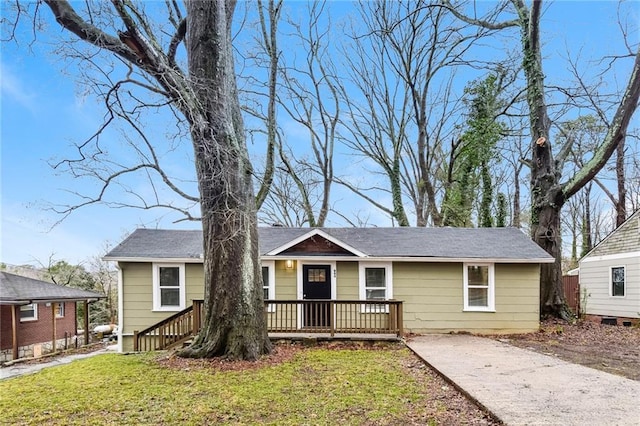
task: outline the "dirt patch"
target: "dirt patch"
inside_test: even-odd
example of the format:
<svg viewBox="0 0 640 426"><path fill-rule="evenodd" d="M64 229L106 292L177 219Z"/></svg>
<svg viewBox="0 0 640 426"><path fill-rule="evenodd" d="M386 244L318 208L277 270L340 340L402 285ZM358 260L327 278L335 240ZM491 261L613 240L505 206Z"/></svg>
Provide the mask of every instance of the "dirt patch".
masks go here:
<svg viewBox="0 0 640 426"><path fill-rule="evenodd" d="M264 356L259 360L254 362L250 361L232 360L221 357L206 359L183 358L176 355L176 352L170 352L160 356L155 360L158 364L164 367L186 371L206 369L218 371L237 371L254 370L266 367L272 365L277 365L292 359L296 353L303 349L302 345L292 344L279 344L274 346L271 354Z"/></svg>
<svg viewBox="0 0 640 426"><path fill-rule="evenodd" d="M588 321L582 321L575 324L570 324L557 320L547 320L542 323L539 332L527 334L503 336L493 336L497 339L521 348L532 350L536 352L557 357L563 360L640 381L640 327L629 327L601 324Z"/></svg>
<svg viewBox="0 0 640 426"><path fill-rule="evenodd" d="M435 424L440 425L503 425L501 423L482 410L474 403L426 365L423 361L415 357L402 366L416 381L424 386L428 391L429 396L418 404L413 404L407 411L407 424L416 425L433 424L428 421L435 418Z"/></svg>

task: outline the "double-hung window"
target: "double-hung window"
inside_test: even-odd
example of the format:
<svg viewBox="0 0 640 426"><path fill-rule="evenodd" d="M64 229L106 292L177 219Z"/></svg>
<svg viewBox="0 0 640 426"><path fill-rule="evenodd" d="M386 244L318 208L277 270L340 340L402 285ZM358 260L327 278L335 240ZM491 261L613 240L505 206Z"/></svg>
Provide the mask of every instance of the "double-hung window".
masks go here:
<svg viewBox="0 0 640 426"><path fill-rule="evenodd" d="M361 262L359 266L359 275L360 299L370 301L383 301L392 299L392 263L375 263ZM388 308L387 305L372 305L366 307L365 312L386 312Z"/></svg>
<svg viewBox="0 0 640 426"><path fill-rule="evenodd" d="M38 305L35 303L24 305L20 306L20 322L29 321L36 321L38 318L38 308L37 310Z"/></svg>
<svg viewBox="0 0 640 426"><path fill-rule="evenodd" d="M610 291L611 296L616 297L625 297L625 266L618 266L616 267L611 267L610 278Z"/></svg>
<svg viewBox="0 0 640 426"><path fill-rule="evenodd" d="M263 293L264 300L275 299L275 261L263 261L262 264ZM267 312L275 312L275 304L270 304L267 308Z"/></svg>
<svg viewBox="0 0 640 426"><path fill-rule="evenodd" d="M494 277L494 264L464 264L463 274L464 288L464 311L495 311L494 291L495 286Z"/></svg>
<svg viewBox="0 0 640 426"><path fill-rule="evenodd" d="M185 308L185 264L153 264L153 310L158 311L178 311Z"/></svg>
<svg viewBox="0 0 640 426"><path fill-rule="evenodd" d="M60 302L56 304L55 318L63 318L65 315L65 302Z"/></svg>

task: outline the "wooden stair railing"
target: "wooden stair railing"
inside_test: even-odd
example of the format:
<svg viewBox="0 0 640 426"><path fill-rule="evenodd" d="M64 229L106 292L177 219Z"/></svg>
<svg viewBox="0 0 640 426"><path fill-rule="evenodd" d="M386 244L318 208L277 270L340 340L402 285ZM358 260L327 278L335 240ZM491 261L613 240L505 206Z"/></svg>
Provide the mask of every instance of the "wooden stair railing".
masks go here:
<svg viewBox="0 0 640 426"><path fill-rule="evenodd" d="M193 304L187 308L141 331L134 331L134 337L133 341L134 351L149 351L169 349L178 345L186 341L196 334L200 330L202 323L202 316L203 300L193 300Z"/></svg>

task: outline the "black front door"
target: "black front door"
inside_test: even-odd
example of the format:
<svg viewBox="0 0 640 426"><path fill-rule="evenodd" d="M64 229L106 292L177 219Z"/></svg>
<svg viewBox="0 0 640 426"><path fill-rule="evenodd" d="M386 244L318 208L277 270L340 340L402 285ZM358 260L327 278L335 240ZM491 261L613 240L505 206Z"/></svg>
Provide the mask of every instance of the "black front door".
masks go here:
<svg viewBox="0 0 640 426"><path fill-rule="evenodd" d="M303 299L308 300L320 300L325 299L329 300L331 297L331 265L303 265ZM316 302L314 303L304 304L304 327L330 327L330 304L327 302Z"/></svg>

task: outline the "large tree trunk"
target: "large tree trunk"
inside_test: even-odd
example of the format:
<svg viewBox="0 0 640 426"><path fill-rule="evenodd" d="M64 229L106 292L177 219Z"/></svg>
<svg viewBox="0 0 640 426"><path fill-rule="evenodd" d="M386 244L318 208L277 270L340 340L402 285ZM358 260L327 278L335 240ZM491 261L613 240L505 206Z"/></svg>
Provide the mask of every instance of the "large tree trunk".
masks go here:
<svg viewBox="0 0 640 426"><path fill-rule="evenodd" d="M537 213L537 222L532 224L533 238L536 243L556 259L554 263L541 265L541 284L547 284L540 287L540 307L542 316L552 315L565 317L567 314L565 306L562 283L561 252L561 239L559 234L560 224L560 208L556 208L546 203Z"/></svg>
<svg viewBox="0 0 640 426"><path fill-rule="evenodd" d="M191 132L195 153L197 174L201 198L202 221L204 241L205 313L203 328L191 346L183 351L181 355L193 357L209 357L223 355L233 358L255 360L271 348L264 321L261 278L258 248L257 221L251 178L252 172L248 156L235 81L230 28L235 1L220 1L214 2L188 1L187 44L190 80L199 102L199 117L192 124Z"/></svg>
<svg viewBox="0 0 640 426"><path fill-rule="evenodd" d="M126 30L116 38L81 17L68 1L45 0L60 25L83 40L117 55L156 80L166 95L184 115L190 124L199 187L204 241L205 315L203 328L193 344L181 353L186 356L208 357L225 355L232 358L254 360L271 350L263 314L261 266L259 261L256 210L252 184L252 170L248 156L235 78L231 34L231 22L236 0L186 1L187 21L180 23L166 53L157 49L159 38L148 32L151 26L145 26L145 32L139 29L137 23L149 18L124 0L113 0L112 4ZM175 63L176 48L185 36L189 69L188 78Z"/></svg>
<svg viewBox="0 0 640 426"><path fill-rule="evenodd" d="M540 307L540 313L543 317L549 315L565 317L567 312L561 282L561 250L560 211L565 200L560 183L560 171L556 166L550 141L550 131L551 125L545 100L544 75L542 68L541 50L539 34L539 23L541 11L541 1L534 1L530 12L521 0L516 0L517 9L521 25L523 52L523 67L527 83L527 100L529 108L530 126L532 141L531 184L532 204L531 231L532 239L549 254L555 258L555 263L541 264Z"/></svg>
<svg viewBox="0 0 640 426"><path fill-rule="evenodd" d="M616 150L616 172L618 192L618 197L615 204L616 214L616 227L622 226L626 219L626 196L625 173L625 166L624 162L625 158L625 139L623 138L620 142Z"/></svg>

